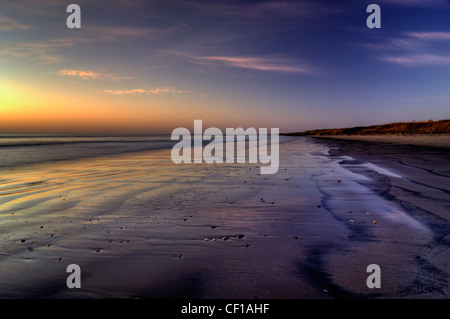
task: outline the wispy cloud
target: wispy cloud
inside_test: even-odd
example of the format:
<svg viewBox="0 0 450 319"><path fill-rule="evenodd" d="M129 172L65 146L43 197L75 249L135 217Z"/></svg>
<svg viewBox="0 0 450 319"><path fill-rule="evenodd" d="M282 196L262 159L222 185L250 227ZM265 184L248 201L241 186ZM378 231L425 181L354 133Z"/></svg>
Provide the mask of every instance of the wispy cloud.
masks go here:
<svg viewBox="0 0 450 319"><path fill-rule="evenodd" d="M101 75L102 74L91 71L80 70L76 70L64 69L66 70L61 70L58 72L60 75L69 76L79 77L86 80L91 79L98 79Z"/></svg>
<svg viewBox="0 0 450 319"><path fill-rule="evenodd" d="M379 4L381 5L388 4L400 6L417 7L428 7L437 8L450 7L450 4L448 0L379 0Z"/></svg>
<svg viewBox="0 0 450 319"><path fill-rule="evenodd" d="M396 56L388 56L380 57L380 59L386 61L406 66L415 66L438 65L450 65L450 56L446 56L430 54L416 54L418 55Z"/></svg>
<svg viewBox="0 0 450 319"><path fill-rule="evenodd" d="M205 56L203 57L191 57L194 63L203 64L213 64L223 66L260 71L263 71L289 73L314 74L318 73L318 70L311 66L306 64L301 64L297 61L294 61L290 59L277 57L272 57L236 56L233 57L229 56Z"/></svg>
<svg viewBox="0 0 450 319"><path fill-rule="evenodd" d="M391 38L385 39L379 42L364 43L362 46L371 50L378 52L402 51L416 51L423 47L423 43L415 39L407 38Z"/></svg>
<svg viewBox="0 0 450 319"><path fill-rule="evenodd" d="M192 92L188 90L182 90L171 88L162 88L144 89L138 88L140 89L118 90L105 90L104 92L109 94L118 95L152 95L173 94L188 94Z"/></svg>
<svg viewBox="0 0 450 319"><path fill-rule="evenodd" d="M377 51L415 51L424 50L435 42L440 41L450 41L450 32L436 31L429 31L425 32L410 32L404 33L401 37L393 38L385 38L378 42L364 43L363 46L370 49Z"/></svg>
<svg viewBox="0 0 450 319"><path fill-rule="evenodd" d="M422 40L433 41L449 41L450 39L450 32L444 32L436 31L434 32L413 32L407 33L407 35L413 38Z"/></svg>
<svg viewBox="0 0 450 319"><path fill-rule="evenodd" d="M29 27L14 20L8 17L4 16L0 16L0 31L5 31L20 30L24 30L29 29Z"/></svg>
<svg viewBox="0 0 450 319"><path fill-rule="evenodd" d="M61 40L57 39L54 40L50 40L37 43L28 42L20 43L2 42L0 45L2 48L0 51L0 55L6 55L23 58L30 60L39 61L48 63L61 62L65 59L53 52L57 49L71 47L73 46L73 43L69 42L64 39Z"/></svg>
<svg viewBox="0 0 450 319"><path fill-rule="evenodd" d="M66 76L76 77L80 78L84 80L102 80L117 81L121 80L130 79L130 77L124 77L113 74L100 72L97 72L89 70L80 70L68 69L64 69L59 71L58 70L59 75Z"/></svg>
<svg viewBox="0 0 450 319"><path fill-rule="evenodd" d="M89 26L83 29L84 33L81 35L62 37L56 37L37 42L19 42L11 40L0 42L0 55L6 55L46 63L55 63L65 61L66 57L61 51L61 49L94 43L100 43L113 42L126 39L132 39L149 38L157 32L150 28L128 27ZM3 24L0 16L0 31L5 30L9 30L13 28L11 24ZM25 25L21 28L27 28Z"/></svg>
<svg viewBox="0 0 450 319"><path fill-rule="evenodd" d="M410 32L404 33L401 37L384 39L382 41L364 44L364 46L378 53L377 59L391 63L412 67L417 66L446 65L450 65L450 56L448 52L450 36L450 32L444 31L425 31L421 32Z"/></svg>

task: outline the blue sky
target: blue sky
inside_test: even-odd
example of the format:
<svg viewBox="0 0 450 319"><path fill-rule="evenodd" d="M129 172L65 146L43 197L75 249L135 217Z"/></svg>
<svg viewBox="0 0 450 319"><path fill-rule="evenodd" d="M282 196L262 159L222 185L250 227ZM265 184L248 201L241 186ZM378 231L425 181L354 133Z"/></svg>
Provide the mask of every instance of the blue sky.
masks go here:
<svg viewBox="0 0 450 319"><path fill-rule="evenodd" d="M169 132L178 126L191 126L194 119L203 119L206 126L231 127L279 127L281 131L298 131L317 128L326 128L450 118L450 0L313 1L115 1L80 1L19 0L0 4L0 84L14 92L6 102L14 106L1 108L0 128L4 131L62 129L53 122L66 123L62 127L72 131L110 131L114 128L143 132ZM82 29L68 29L64 23L68 15L64 9L72 2L79 4L82 11ZM366 24L366 8L371 2L381 6L381 29L367 29ZM67 101L47 109L47 122L41 117L35 124L30 114L46 108L46 102ZM29 99L21 104L10 100L28 93ZM112 116L101 119L105 111Z"/></svg>

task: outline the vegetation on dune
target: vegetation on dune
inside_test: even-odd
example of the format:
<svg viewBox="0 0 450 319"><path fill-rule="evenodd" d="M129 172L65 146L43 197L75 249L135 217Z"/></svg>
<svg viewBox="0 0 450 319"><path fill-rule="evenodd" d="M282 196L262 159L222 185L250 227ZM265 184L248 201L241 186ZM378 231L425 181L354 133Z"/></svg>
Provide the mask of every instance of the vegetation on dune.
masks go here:
<svg viewBox="0 0 450 319"><path fill-rule="evenodd" d="M309 130L303 132L285 133L281 135L298 136L316 136L339 135L399 135L422 134L430 135L431 134L450 134L450 120L441 120L437 121L406 122L393 123L381 125L361 126L349 128Z"/></svg>

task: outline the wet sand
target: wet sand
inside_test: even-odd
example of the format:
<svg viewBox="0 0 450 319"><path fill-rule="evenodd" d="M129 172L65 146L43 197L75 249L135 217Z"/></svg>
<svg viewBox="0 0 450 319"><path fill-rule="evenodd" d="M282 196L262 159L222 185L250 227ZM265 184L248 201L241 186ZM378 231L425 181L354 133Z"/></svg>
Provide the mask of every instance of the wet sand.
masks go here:
<svg viewBox="0 0 450 319"><path fill-rule="evenodd" d="M0 298L346 298L449 298L449 230L448 153L434 149L437 153L387 150L375 143L367 158L362 157L368 148L358 146L356 142L319 141L301 137L280 145L280 169L276 175L260 175L258 164L176 165L170 161L170 150L164 150L31 166L1 171L0 199ZM66 267L71 263L79 264L82 274L82 289L68 289ZM368 289L366 266L374 263L380 265L382 288Z"/></svg>
<svg viewBox="0 0 450 319"><path fill-rule="evenodd" d="M448 136L410 136L406 137L386 136L360 136L345 138L338 137L314 139L329 146L333 158L340 160L341 166L368 179L358 182L370 191L385 199L391 207L397 207L403 212L395 216L384 214L383 218L391 219L387 226L378 228L379 233L366 244L364 249L386 263L385 270L389 271L389 278L384 280L386 286L392 287L392 293L382 297L407 298L449 298L450 289L449 279L450 267L450 190L449 186L450 168L450 150Z"/></svg>
<svg viewBox="0 0 450 319"><path fill-rule="evenodd" d="M346 135L348 136L343 135L337 136L338 135L322 136L321 135L320 139L328 139L345 140L367 142L371 142L402 145L409 145L422 146L437 147L446 148L450 147L450 135L446 134L434 135L423 135L417 134L415 135Z"/></svg>

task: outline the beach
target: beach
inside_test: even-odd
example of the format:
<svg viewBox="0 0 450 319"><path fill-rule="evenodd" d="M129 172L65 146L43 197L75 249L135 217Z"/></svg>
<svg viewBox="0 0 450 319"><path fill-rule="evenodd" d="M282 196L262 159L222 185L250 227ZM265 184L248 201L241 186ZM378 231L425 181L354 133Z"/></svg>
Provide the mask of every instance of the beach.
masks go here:
<svg viewBox="0 0 450 319"><path fill-rule="evenodd" d="M260 164L173 164L169 148L119 154L102 154L95 156L1 168L0 179L0 298L210 298L328 299L340 298L448 298L450 294L449 276L450 270L450 198L448 184L450 169L449 148L303 137L288 137L280 145L280 167L277 174L260 175ZM68 289L66 267L75 263L81 267L81 289ZM369 288L366 283L369 264L378 264L381 270L381 288Z"/></svg>

